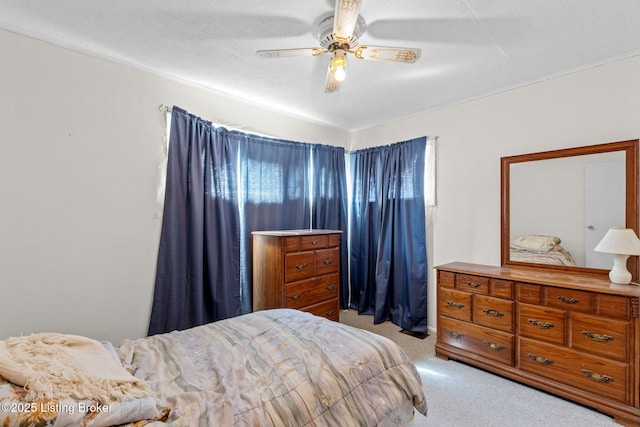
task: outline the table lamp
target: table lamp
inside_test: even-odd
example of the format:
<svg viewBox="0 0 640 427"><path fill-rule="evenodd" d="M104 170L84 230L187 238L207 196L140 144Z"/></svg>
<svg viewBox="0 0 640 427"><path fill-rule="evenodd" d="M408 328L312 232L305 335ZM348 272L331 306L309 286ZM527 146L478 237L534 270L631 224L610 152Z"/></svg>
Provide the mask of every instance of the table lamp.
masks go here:
<svg viewBox="0 0 640 427"><path fill-rule="evenodd" d="M611 282L618 284L629 284L631 280L631 274L627 269L627 260L629 256L640 255L640 241L632 229L617 227L610 229L599 243L594 249L597 252L609 253L613 254L614 259L614 263L609 275Z"/></svg>

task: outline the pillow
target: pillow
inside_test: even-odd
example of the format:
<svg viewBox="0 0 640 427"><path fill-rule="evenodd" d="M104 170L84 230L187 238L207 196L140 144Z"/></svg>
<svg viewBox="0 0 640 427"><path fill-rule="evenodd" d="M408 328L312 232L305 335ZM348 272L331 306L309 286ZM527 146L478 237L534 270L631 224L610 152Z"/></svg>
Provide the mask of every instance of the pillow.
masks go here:
<svg viewBox="0 0 640 427"><path fill-rule="evenodd" d="M515 249L524 250L535 253L547 253L561 242L560 238L554 236L536 235L526 235L517 238L514 242L511 243L511 247Z"/></svg>

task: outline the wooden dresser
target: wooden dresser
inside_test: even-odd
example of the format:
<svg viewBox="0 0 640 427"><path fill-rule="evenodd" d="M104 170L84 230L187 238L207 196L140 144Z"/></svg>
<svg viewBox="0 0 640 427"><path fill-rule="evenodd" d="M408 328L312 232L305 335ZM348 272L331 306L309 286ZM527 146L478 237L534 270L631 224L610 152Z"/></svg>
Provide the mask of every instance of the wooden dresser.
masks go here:
<svg viewBox="0 0 640 427"><path fill-rule="evenodd" d="M438 330L436 356L459 360L593 408L610 415L620 424L640 427L640 344L639 309L640 287L636 285L618 285L610 283L606 276L582 275L525 268L495 267L462 263L453 263L437 267Z"/></svg>
<svg viewBox="0 0 640 427"><path fill-rule="evenodd" d="M341 231L331 230L289 230L285 231L258 231L253 233L253 311L275 308L292 308L313 313L335 321L339 320L340 252Z"/></svg>

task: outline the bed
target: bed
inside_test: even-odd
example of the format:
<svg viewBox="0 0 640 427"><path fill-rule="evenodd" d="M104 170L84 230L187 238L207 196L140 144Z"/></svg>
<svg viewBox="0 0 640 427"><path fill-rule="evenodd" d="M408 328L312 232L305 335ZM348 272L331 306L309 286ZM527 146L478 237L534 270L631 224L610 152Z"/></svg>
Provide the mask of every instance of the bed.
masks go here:
<svg viewBox="0 0 640 427"><path fill-rule="evenodd" d="M535 235L526 235L519 237L510 244L510 261L528 262L533 263L553 265L574 266L576 265L573 257L569 251L562 247L561 243L561 239L555 236Z"/></svg>
<svg viewBox="0 0 640 427"><path fill-rule="evenodd" d="M57 400L71 405L90 402L108 407L113 420L113 411L127 416L119 419L120 424L159 426L334 426L401 426L410 424L415 410L426 415L427 408L420 377L414 365L397 345L384 337L296 310L278 309L261 311L185 330L122 342L112 353L149 394L108 404L87 395ZM0 386L0 425L15 426L39 424L20 424L28 416L34 416L33 411L8 411L4 409L24 409L17 406L18 402L29 403L22 388L5 380ZM94 420L105 414L76 414L77 425L100 426ZM62 424L62 418L69 418L68 407L62 407L63 411L45 414L55 421L58 416Z"/></svg>

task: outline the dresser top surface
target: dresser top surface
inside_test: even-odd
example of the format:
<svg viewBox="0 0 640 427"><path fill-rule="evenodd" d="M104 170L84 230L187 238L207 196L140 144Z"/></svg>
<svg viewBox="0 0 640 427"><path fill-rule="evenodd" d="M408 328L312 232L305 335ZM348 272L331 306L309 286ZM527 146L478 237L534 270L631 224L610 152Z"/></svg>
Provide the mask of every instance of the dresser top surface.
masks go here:
<svg viewBox="0 0 640 427"><path fill-rule="evenodd" d="M297 230L280 230L258 231L253 231L252 234L255 235L281 236L301 236L308 235L329 234L342 233L342 230L313 229L299 229Z"/></svg>
<svg viewBox="0 0 640 427"><path fill-rule="evenodd" d="M476 274L496 278L528 283L540 284L559 287L594 291L611 294L640 297L640 288L637 284L621 285L610 282L607 276L593 275L585 275L570 273L566 273L555 271L545 271L542 269L511 267L492 266L460 262L455 262L434 267L438 270L464 274Z"/></svg>

